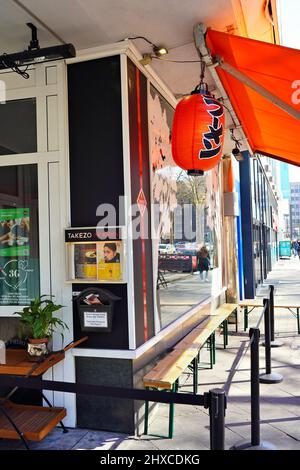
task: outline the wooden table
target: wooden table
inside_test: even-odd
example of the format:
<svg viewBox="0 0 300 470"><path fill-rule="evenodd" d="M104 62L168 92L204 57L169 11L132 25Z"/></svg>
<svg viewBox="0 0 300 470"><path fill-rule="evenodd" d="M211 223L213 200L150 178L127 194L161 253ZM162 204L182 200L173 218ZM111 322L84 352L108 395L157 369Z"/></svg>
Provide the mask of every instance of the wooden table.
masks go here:
<svg viewBox="0 0 300 470"><path fill-rule="evenodd" d="M40 376L45 373L48 369L64 359L65 355L65 351L60 351L48 357L41 361L39 361L36 359L31 359L27 353L27 351L23 349L6 349L6 364L0 364L0 375L10 375L25 376L29 374L31 376Z"/></svg>
<svg viewBox="0 0 300 470"><path fill-rule="evenodd" d="M64 432L68 432L67 431L62 421L66 414L66 409L62 407L53 407L46 397L42 394L43 399L45 400L49 407L25 405L15 404L9 400L19 387L15 386L4 398L0 398L0 438L15 439L21 439L28 450L29 448L27 440L41 441L59 422ZM32 359L24 349L6 349L6 364L0 364L0 386L1 384L1 375L32 377L40 377L50 368L65 358L65 352L79 344L87 339L87 336L75 342L73 342L66 346L63 350L51 353L44 358L36 359Z"/></svg>
<svg viewBox="0 0 300 470"><path fill-rule="evenodd" d="M245 299L239 302L239 306L244 309L244 331L246 331L248 327L248 322L249 324L248 318L249 314L256 308L263 308L263 299ZM289 303L279 302L274 302L274 309L280 309L280 308L289 310L292 314L297 320L297 326L298 334L300 334L300 303L294 302Z"/></svg>

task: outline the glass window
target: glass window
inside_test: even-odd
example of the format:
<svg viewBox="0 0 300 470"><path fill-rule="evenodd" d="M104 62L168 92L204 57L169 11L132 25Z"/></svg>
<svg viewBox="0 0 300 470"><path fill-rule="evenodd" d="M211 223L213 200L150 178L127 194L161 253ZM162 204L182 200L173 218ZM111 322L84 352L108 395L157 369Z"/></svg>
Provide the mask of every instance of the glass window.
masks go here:
<svg viewBox="0 0 300 470"><path fill-rule="evenodd" d="M21 165L17 166L0 167L0 305L28 305L33 298L39 295L39 250L38 227L38 198L37 165Z"/></svg>
<svg viewBox="0 0 300 470"><path fill-rule="evenodd" d="M211 295L212 285L212 279L218 274L220 246L220 189L218 172L217 168L208 172L203 176L191 177L174 163L171 152L171 133L174 110L152 86L150 90L149 109L150 122L149 131L152 168L152 188L154 208L153 260L156 288L156 309L161 329Z"/></svg>
<svg viewBox="0 0 300 470"><path fill-rule="evenodd" d="M37 151L37 133L36 110L36 99L34 98L8 101L0 104L0 155L5 155L27 153L33 153Z"/></svg>

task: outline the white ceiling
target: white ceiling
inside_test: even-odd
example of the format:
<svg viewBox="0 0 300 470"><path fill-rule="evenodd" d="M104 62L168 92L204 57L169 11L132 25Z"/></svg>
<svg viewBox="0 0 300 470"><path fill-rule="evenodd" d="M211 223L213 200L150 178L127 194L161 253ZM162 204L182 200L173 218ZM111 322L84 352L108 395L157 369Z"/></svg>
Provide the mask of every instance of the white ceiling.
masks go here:
<svg viewBox="0 0 300 470"><path fill-rule="evenodd" d="M59 38L66 42L73 43L77 50L111 43L133 36L145 36L152 42L159 45L164 44L171 51L164 59L171 60L199 60L193 44L193 28L194 24L201 22L216 29L225 31L227 26L234 24L234 16L230 0L73 0L0 0L0 53L6 52L10 53L26 49L30 39L30 31L24 23L32 22L39 28L38 36L42 47L59 43ZM193 89L199 80L199 63L173 63L153 60L153 67L161 78L175 94L188 93ZM150 46L144 40L134 40L135 45L142 53L151 51Z"/></svg>

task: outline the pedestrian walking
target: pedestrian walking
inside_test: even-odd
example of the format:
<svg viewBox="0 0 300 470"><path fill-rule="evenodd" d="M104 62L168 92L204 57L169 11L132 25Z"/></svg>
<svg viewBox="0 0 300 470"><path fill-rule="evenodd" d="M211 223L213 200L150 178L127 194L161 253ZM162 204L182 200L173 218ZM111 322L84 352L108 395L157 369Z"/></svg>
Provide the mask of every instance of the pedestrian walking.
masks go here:
<svg viewBox="0 0 300 470"><path fill-rule="evenodd" d="M210 260L209 253L206 247L204 246L200 249L199 253L198 262L198 268L200 275L200 279L204 281L205 282L209 282L208 275L209 268L210 266Z"/></svg>
<svg viewBox="0 0 300 470"><path fill-rule="evenodd" d="M296 240L298 241L295 243L297 243L296 248L299 259L300 259L300 240Z"/></svg>
<svg viewBox="0 0 300 470"><path fill-rule="evenodd" d="M293 240L291 244L292 252L294 257L296 257L298 254L298 249L299 245L297 241L298 240Z"/></svg>

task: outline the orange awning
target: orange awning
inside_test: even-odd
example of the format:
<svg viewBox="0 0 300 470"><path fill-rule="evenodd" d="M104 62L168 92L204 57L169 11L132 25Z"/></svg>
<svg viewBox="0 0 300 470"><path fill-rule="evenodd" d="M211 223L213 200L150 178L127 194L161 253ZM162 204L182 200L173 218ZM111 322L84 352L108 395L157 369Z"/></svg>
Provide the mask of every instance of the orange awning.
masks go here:
<svg viewBox="0 0 300 470"><path fill-rule="evenodd" d="M215 68L228 95L235 111L243 127L249 143L253 151L266 155L300 166L300 104L293 102L292 97L300 99L300 50L294 49L215 31L208 29L206 41L212 56L217 58L221 65ZM287 107L287 112L253 89L233 76L228 70L235 71L253 84L255 82L259 89L269 91L282 107ZM227 71L222 68L222 61Z"/></svg>

